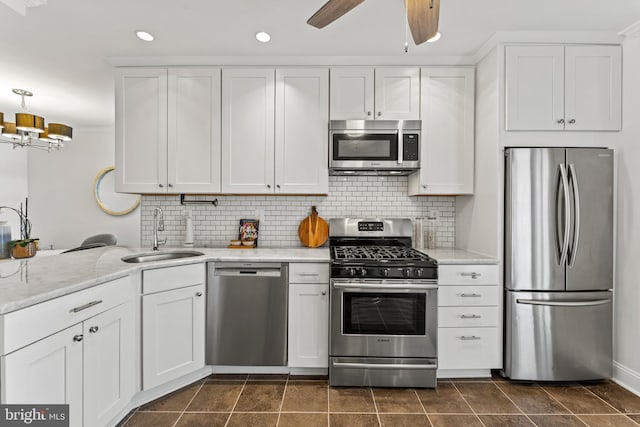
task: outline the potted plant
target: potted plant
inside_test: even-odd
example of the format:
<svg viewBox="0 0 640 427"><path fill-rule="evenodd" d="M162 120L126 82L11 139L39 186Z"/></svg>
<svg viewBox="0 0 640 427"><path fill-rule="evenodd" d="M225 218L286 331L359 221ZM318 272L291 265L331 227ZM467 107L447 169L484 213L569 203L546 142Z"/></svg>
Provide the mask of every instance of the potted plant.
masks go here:
<svg viewBox="0 0 640 427"><path fill-rule="evenodd" d="M38 249L39 239L31 237L31 223L27 216L26 209L24 213L21 205L19 210L6 206L0 206L0 211L3 209L7 209L11 210L17 214L20 220L20 239L11 241L9 242L9 246L11 253L14 258L26 258L35 256Z"/></svg>

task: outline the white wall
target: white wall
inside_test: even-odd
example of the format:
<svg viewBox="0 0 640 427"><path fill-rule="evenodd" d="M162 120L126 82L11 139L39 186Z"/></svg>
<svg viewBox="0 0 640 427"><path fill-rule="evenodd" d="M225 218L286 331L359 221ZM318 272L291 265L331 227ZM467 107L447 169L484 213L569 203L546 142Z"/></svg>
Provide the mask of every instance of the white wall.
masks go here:
<svg viewBox="0 0 640 427"><path fill-rule="evenodd" d="M640 106L640 37L633 37L625 40L623 47L623 127L617 149L617 225L615 303L614 308L615 340L614 353L614 375L617 380L640 393L640 271L637 266L640 255L640 166Z"/></svg>
<svg viewBox="0 0 640 427"><path fill-rule="evenodd" d="M96 174L103 168L114 165L114 128L88 128L86 129L74 129L74 140L64 145L63 149L49 153L30 149L28 156L29 168L28 179L29 213L33 226L33 236L40 238L41 248L49 248L51 244L56 248L69 248L77 246L88 236L100 233L115 233L118 237L118 244L136 247L140 246L140 218L139 209L126 216L112 216L105 213L98 207L93 194L93 185Z"/></svg>
<svg viewBox="0 0 640 427"><path fill-rule="evenodd" d="M0 206L9 206L18 209L21 201L23 204L28 191L27 182L27 153L25 149L13 149L11 145L5 144L0 144ZM20 232L18 216L14 213L10 211L3 211L0 215L0 221L8 221L12 228L12 239L20 239Z"/></svg>

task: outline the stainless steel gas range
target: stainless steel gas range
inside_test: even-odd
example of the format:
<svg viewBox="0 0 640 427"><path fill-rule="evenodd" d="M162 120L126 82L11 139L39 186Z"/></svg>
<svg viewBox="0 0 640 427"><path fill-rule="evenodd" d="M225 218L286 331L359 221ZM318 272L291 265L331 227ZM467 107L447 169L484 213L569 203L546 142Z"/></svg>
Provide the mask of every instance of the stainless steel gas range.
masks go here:
<svg viewBox="0 0 640 427"><path fill-rule="evenodd" d="M411 247L412 224L410 219L342 219L330 220L331 281L330 294L330 357L329 376L331 386L428 387L435 387L437 362L437 261Z"/></svg>

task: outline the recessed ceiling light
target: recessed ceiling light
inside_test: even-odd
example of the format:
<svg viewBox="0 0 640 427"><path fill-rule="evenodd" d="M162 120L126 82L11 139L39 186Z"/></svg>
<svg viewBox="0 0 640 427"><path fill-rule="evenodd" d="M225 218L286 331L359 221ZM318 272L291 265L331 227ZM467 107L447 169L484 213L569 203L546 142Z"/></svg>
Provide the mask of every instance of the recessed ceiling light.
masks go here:
<svg viewBox="0 0 640 427"><path fill-rule="evenodd" d="M437 32L436 35L426 41L429 42L434 42L440 39L441 37L441 33L439 32Z"/></svg>
<svg viewBox="0 0 640 427"><path fill-rule="evenodd" d="M266 43L270 41L271 37L268 33L261 31L262 32L257 32L255 36L257 40L263 43Z"/></svg>
<svg viewBox="0 0 640 427"><path fill-rule="evenodd" d="M136 35L139 39L149 42L154 40L154 36L147 32L143 31L136 31Z"/></svg>

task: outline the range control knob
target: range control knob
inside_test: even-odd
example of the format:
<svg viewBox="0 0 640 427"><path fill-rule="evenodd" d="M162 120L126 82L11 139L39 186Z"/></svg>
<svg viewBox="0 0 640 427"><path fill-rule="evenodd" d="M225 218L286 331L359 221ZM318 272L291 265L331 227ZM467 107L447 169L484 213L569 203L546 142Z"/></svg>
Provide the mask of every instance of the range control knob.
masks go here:
<svg viewBox="0 0 640 427"><path fill-rule="evenodd" d="M382 276L383 276L387 277L389 273L389 269L387 268L382 268L381 271Z"/></svg>
<svg viewBox="0 0 640 427"><path fill-rule="evenodd" d="M423 269L421 268L416 268L415 271L415 276L417 277L421 277L423 273Z"/></svg>
<svg viewBox="0 0 640 427"><path fill-rule="evenodd" d="M404 269L403 270L403 276L406 277L411 277L411 270L410 268L406 268Z"/></svg>
<svg viewBox="0 0 640 427"><path fill-rule="evenodd" d="M367 272L365 268L361 268L360 271L360 276L366 276Z"/></svg>
<svg viewBox="0 0 640 427"><path fill-rule="evenodd" d="M348 268L347 271L349 275L353 277L354 275L355 277L356 272L357 271L353 268Z"/></svg>

